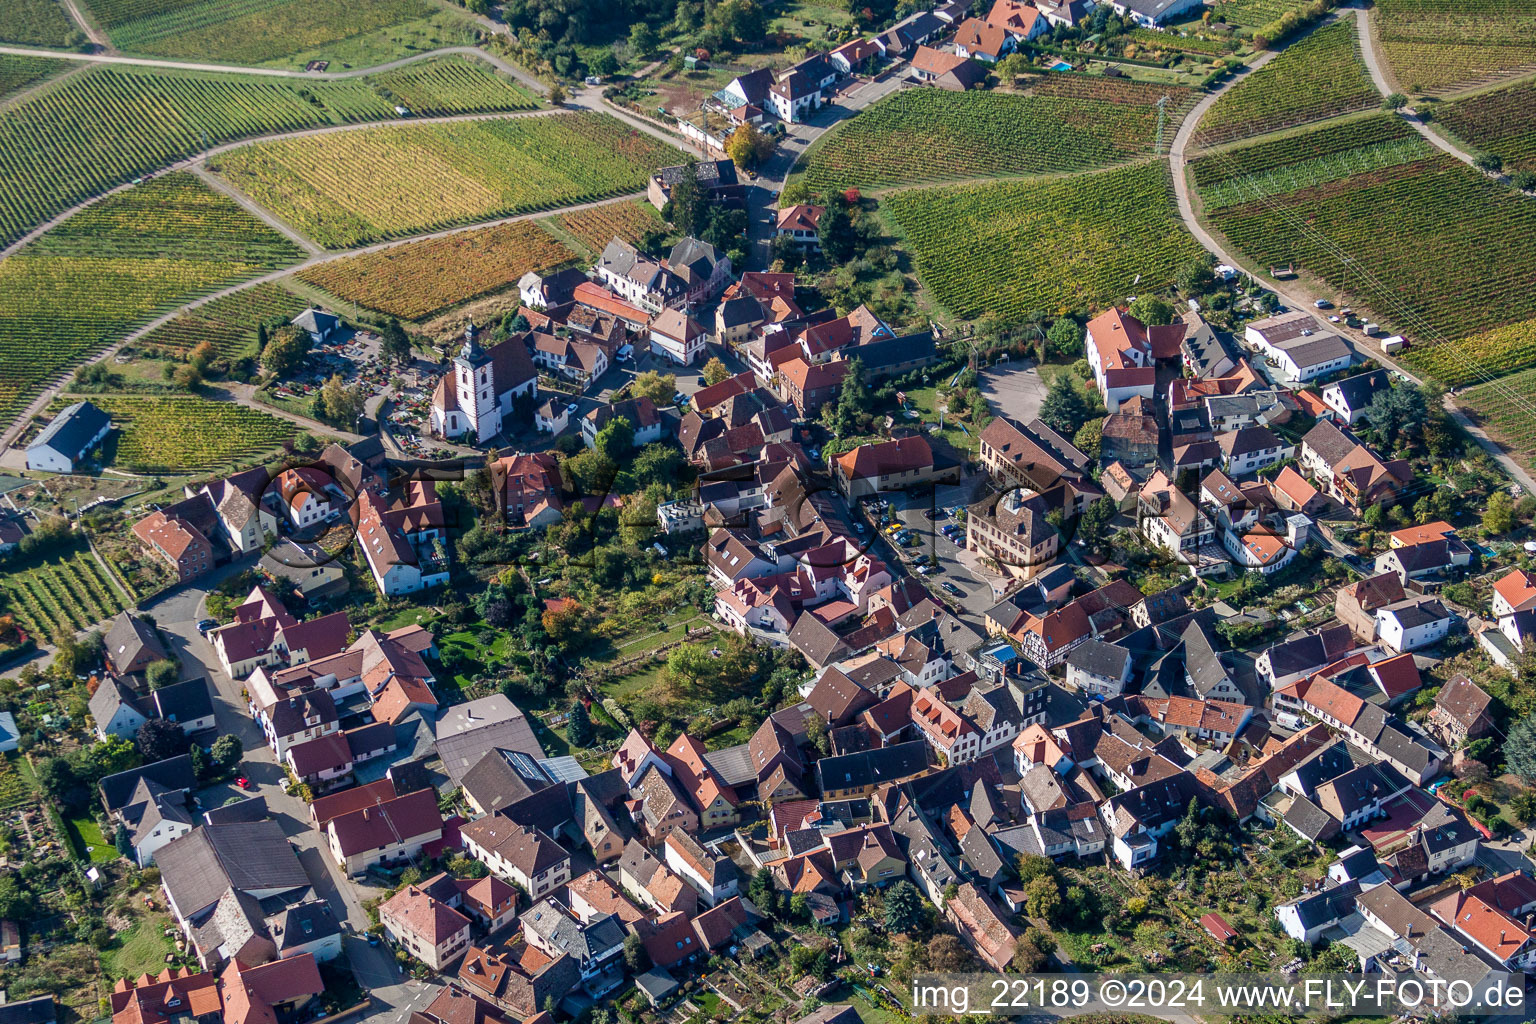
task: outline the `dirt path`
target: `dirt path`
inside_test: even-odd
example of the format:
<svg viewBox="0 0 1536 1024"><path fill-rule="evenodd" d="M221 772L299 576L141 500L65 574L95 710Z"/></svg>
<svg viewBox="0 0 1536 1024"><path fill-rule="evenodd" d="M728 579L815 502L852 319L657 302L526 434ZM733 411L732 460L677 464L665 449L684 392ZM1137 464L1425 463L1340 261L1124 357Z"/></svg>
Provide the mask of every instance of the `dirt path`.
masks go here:
<svg viewBox="0 0 1536 1024"><path fill-rule="evenodd" d="M76 0L62 0L62 4L70 18L91 42L110 52L113 48L110 40L104 32L88 19L77 5Z"/></svg>
<svg viewBox="0 0 1536 1024"><path fill-rule="evenodd" d="M1392 86L1378 52L1370 27L1369 10L1361 8L1353 10L1363 58L1375 86L1384 97L1396 91ZM1423 123L1415 113L1409 110L1401 113L1403 117L1430 144L1470 166L1476 166L1473 157L1457 147Z"/></svg>
<svg viewBox="0 0 1536 1024"><path fill-rule="evenodd" d="M311 256L321 255L324 250L278 217L202 165L196 165L191 170L209 187L227 196L243 208L301 247Z"/></svg>
<svg viewBox="0 0 1536 1024"><path fill-rule="evenodd" d="M206 395L212 400L230 402L286 420L318 434L336 436L346 443L350 444L363 439L363 435L339 429L259 401L254 398L255 387L249 384L227 383L215 389L218 393Z"/></svg>

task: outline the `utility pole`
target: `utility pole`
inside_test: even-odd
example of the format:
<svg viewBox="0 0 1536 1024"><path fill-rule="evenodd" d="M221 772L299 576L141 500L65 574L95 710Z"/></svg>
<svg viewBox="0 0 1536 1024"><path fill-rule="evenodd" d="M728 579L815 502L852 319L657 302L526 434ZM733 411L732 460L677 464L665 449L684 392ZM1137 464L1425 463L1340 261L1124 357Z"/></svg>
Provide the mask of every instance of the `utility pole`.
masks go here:
<svg viewBox="0 0 1536 1024"><path fill-rule="evenodd" d="M1157 103L1158 111L1158 122L1156 138L1154 149L1154 156L1160 155L1165 124L1165 109L1170 97L1164 94Z"/></svg>

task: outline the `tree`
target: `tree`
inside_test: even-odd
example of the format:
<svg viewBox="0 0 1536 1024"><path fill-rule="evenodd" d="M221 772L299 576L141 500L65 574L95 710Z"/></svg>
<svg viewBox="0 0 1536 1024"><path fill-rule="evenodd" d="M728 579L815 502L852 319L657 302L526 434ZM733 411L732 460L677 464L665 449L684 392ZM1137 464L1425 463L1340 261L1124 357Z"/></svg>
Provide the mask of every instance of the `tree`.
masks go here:
<svg viewBox="0 0 1536 1024"><path fill-rule="evenodd" d="M735 129L726 141L726 153L735 165L742 168L754 168L771 155L775 147L775 141L748 120Z"/></svg>
<svg viewBox="0 0 1536 1024"><path fill-rule="evenodd" d="M617 465L628 459L633 451L634 429L633 424L624 416L615 416L597 432L595 440L595 451L611 462Z"/></svg>
<svg viewBox="0 0 1536 1024"><path fill-rule="evenodd" d="M569 743L574 747L585 748L591 746L595 736L595 731L585 705L580 700L573 702L568 716L566 732Z"/></svg>
<svg viewBox="0 0 1536 1024"><path fill-rule="evenodd" d="M830 755L831 749L827 723L819 714L812 712L804 716L804 723L808 743L823 757Z"/></svg>
<svg viewBox="0 0 1536 1024"><path fill-rule="evenodd" d="M1129 310L1129 314L1148 326L1164 325L1172 323L1175 313L1172 304L1154 295L1141 295L1132 303Z"/></svg>
<svg viewBox="0 0 1536 1024"><path fill-rule="evenodd" d="M1536 821L1536 792L1524 790L1514 795L1510 802L1510 811L1522 826L1527 826Z"/></svg>
<svg viewBox="0 0 1536 1024"><path fill-rule="evenodd" d="M1046 332L1047 353L1051 358L1060 359L1076 358L1084 353L1084 335L1082 329L1072 317L1061 317L1056 320Z"/></svg>
<svg viewBox="0 0 1536 1024"><path fill-rule="evenodd" d="M1496 536L1506 534L1515 528L1514 502L1506 491L1498 490L1489 495L1481 521L1483 531L1487 534Z"/></svg>
<svg viewBox="0 0 1536 1024"><path fill-rule="evenodd" d="M836 265L845 263L853 257L856 243L853 225L846 206L840 196L831 196L818 222L818 238L824 255L829 263Z"/></svg>
<svg viewBox="0 0 1536 1024"><path fill-rule="evenodd" d="M1503 751L1505 763L1508 769L1528 784L1536 784L1536 714L1528 714L1511 728L1504 744Z"/></svg>
<svg viewBox="0 0 1536 1024"><path fill-rule="evenodd" d="M291 375L303 365L312 347L312 338L307 330L290 325L280 328L271 336L260 357L263 368L280 377Z"/></svg>
<svg viewBox="0 0 1536 1024"><path fill-rule="evenodd" d="M156 690L166 686L172 685L179 681L180 671L178 664L168 659L162 659L151 663L146 669L145 674L147 683L151 690Z"/></svg>
<svg viewBox="0 0 1536 1024"><path fill-rule="evenodd" d="M704 223L708 197L697 184L698 161L690 158L683 166L682 172L674 183L665 212L672 224L685 235L694 236Z"/></svg>
<svg viewBox="0 0 1536 1024"><path fill-rule="evenodd" d="M1053 876L1041 876L1030 882L1025 889L1025 913L1030 917L1053 923L1061 905L1061 893L1059 884Z"/></svg>
<svg viewBox="0 0 1536 1024"><path fill-rule="evenodd" d="M868 412L869 395L864 383L864 363L860 357L855 356L847 361L845 372L835 401L824 406L822 416L823 422L839 438L846 437L859 431Z"/></svg>
<svg viewBox="0 0 1536 1024"><path fill-rule="evenodd" d="M551 88L548 97L550 103L557 106L564 104L567 98L565 90L561 84L555 83Z"/></svg>
<svg viewBox="0 0 1536 1024"><path fill-rule="evenodd" d="M41 759L37 764L35 774L41 790L52 804L69 804L68 793L80 783L78 778L69 762L61 758L50 757Z"/></svg>
<svg viewBox="0 0 1536 1024"><path fill-rule="evenodd" d="M1406 106L1408 101L1406 96L1401 93L1394 92L1385 97L1382 101L1381 108L1384 110L1395 111L1400 110Z"/></svg>
<svg viewBox="0 0 1536 1024"><path fill-rule="evenodd" d="M623 943L623 959L627 968L633 973L643 972L650 966L650 960L641 937L636 933L631 932L625 936Z"/></svg>
<svg viewBox="0 0 1536 1024"><path fill-rule="evenodd" d="M620 536L624 543L638 546L648 542L658 529L657 506L656 501L644 494L629 496L620 512L619 517Z"/></svg>
<svg viewBox="0 0 1536 1024"><path fill-rule="evenodd" d="M1536 170L1517 170L1510 175L1511 182L1518 189L1524 192L1531 192L1536 191Z"/></svg>
<svg viewBox="0 0 1536 1024"><path fill-rule="evenodd" d="M678 470L683 466L680 454L672 445L656 442L644 446L637 454L632 465L632 472L637 484L643 487L654 485L669 486L677 481Z"/></svg>
<svg viewBox="0 0 1536 1024"><path fill-rule="evenodd" d="M1014 972L1026 974L1036 973L1044 967L1054 949L1054 943L1037 928L1029 928L1017 944L1010 966Z"/></svg>
<svg viewBox="0 0 1536 1024"><path fill-rule="evenodd" d="M562 464L563 473L580 496L604 498L609 494L617 472L617 465L596 449L583 451Z"/></svg>
<svg viewBox="0 0 1536 1024"><path fill-rule="evenodd" d="M131 837L125 824L119 820L114 835L114 846L119 855L129 859L133 859L133 848Z"/></svg>
<svg viewBox="0 0 1536 1024"><path fill-rule="evenodd" d="M648 57L654 52L657 46L657 38L654 29L643 20L632 24L629 35L629 43L632 53L638 57Z"/></svg>
<svg viewBox="0 0 1536 1024"><path fill-rule="evenodd" d="M611 49L606 49L597 53L588 63L588 69L591 74L605 77L615 74L619 68L619 62Z"/></svg>
<svg viewBox="0 0 1536 1024"><path fill-rule="evenodd" d="M900 880L890 887L884 897L884 908L885 924L888 931L895 933L911 933L919 931L924 925L925 919L923 902L916 888L907 880Z"/></svg>
<svg viewBox="0 0 1536 1024"><path fill-rule="evenodd" d="M180 726L165 719L153 718L145 722L140 728L137 734L137 742L144 759L148 762L160 761L187 752L188 742L184 733Z"/></svg>
<svg viewBox="0 0 1536 1024"><path fill-rule="evenodd" d="M1210 257L1194 257L1179 271L1176 281L1179 291L1186 296L1196 296L1208 292L1215 283L1215 278Z"/></svg>
<svg viewBox="0 0 1536 1024"><path fill-rule="evenodd" d="M1423 393L1415 386L1403 385L1376 392L1365 411L1366 419L1383 438L1394 439L1401 435L1417 437L1421 434L1428 415L1428 407Z"/></svg>
<svg viewBox="0 0 1536 1024"><path fill-rule="evenodd" d="M730 371L718 357L711 357L703 367L702 375L707 386L712 386L725 380L731 376Z"/></svg>
<svg viewBox="0 0 1536 1024"><path fill-rule="evenodd" d="M1085 547L1094 552L1102 551L1110 538L1110 525L1119 509L1113 498L1105 495L1091 503L1081 516L1078 523L1076 537Z"/></svg>
<svg viewBox="0 0 1536 1024"><path fill-rule="evenodd" d="M1073 441L1074 445L1091 459L1096 460L1100 457L1104 419L1100 417L1084 422L1074 435Z"/></svg>
<svg viewBox="0 0 1536 1024"><path fill-rule="evenodd" d="M365 407L367 393L362 384L348 387L340 375L333 374L323 385L315 400L314 412L317 419L344 429L352 429Z"/></svg>
<svg viewBox="0 0 1536 1024"><path fill-rule="evenodd" d="M659 406L670 405L676 392L676 378L674 374L665 374L652 370L647 370L636 375L631 385L631 394L636 397L646 397Z"/></svg>
<svg viewBox="0 0 1536 1024"><path fill-rule="evenodd" d="M1474 156L1474 163L1477 168L1488 173L1497 173L1501 171L1503 166L1503 160L1501 156L1491 153L1479 153Z"/></svg>
<svg viewBox="0 0 1536 1024"><path fill-rule="evenodd" d="M398 362L407 363L413 359L413 351L409 336L396 317L391 317L384 325L381 331L381 354L385 359Z"/></svg>
<svg viewBox="0 0 1536 1024"><path fill-rule="evenodd" d="M1072 436L1088 416L1088 405L1067 373L1057 373L1053 379L1039 410L1040 419L1059 433Z"/></svg>
<svg viewBox="0 0 1536 1024"><path fill-rule="evenodd" d="M933 937L927 945L928 967L930 971L956 973L966 970L973 965L973 959L970 950L958 936L950 933L944 932Z"/></svg>
<svg viewBox="0 0 1536 1024"><path fill-rule="evenodd" d="M212 759L220 771L227 771L233 769L240 763L244 752L243 744L239 737L233 734L220 735L213 743L210 752Z"/></svg>

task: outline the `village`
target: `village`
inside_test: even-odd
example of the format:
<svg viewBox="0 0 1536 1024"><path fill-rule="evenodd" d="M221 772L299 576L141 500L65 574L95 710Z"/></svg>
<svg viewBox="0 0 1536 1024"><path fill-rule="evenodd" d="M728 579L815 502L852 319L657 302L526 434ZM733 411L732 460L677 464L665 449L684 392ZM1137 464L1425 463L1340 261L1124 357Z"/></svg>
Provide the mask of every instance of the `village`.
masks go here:
<svg viewBox="0 0 1536 1024"><path fill-rule="evenodd" d="M1115 34L1194 38L1199 0L957 0L860 20L852 37L737 74L680 48L670 80L708 83L679 111L636 86L582 94L682 139L685 161L651 166L613 227L454 305L449 320L378 318L305 291L303 307L240 326L261 340L249 376L217 402L288 424L263 447L196 467L114 467L157 403L200 393L165 374L126 406L110 390L66 389L10 441L0 502L0 871L0 1023L505 1024L898 1024L922 1015L911 984L921 974L1154 973L1355 974L1494 989L1536 961L1536 500L1516 459L1404 356L1425 343L1289 265L1258 276L1192 237L1170 273L1119 277L1114 300L1059 303L1020 315L936 316L930 262L912 270L890 212L903 193L830 184L805 168L886 102L1079 75L1203 88L1233 71L1141 60ZM1180 143L1154 100L1154 159Z"/></svg>

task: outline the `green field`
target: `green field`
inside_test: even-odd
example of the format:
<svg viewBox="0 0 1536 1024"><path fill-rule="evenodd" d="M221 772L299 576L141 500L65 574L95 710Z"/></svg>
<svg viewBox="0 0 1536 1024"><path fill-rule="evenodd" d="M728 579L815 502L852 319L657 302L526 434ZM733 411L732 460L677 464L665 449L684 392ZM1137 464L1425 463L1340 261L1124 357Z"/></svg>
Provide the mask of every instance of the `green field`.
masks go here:
<svg viewBox="0 0 1536 1024"><path fill-rule="evenodd" d="M0 578L0 594L4 597L6 612L14 615L18 624L42 643L57 635L74 633L109 618L124 608L123 598L82 542L12 566Z"/></svg>
<svg viewBox="0 0 1536 1024"><path fill-rule="evenodd" d="M1505 170L1536 170L1536 83L1529 82L1482 94L1447 105L1437 112L1437 121L1448 131L1464 142L1469 151L1496 154L1502 158Z"/></svg>
<svg viewBox="0 0 1536 1024"><path fill-rule="evenodd" d="M536 108L537 102L511 80L483 63L456 56L422 62L368 77L368 81L389 101L403 106L420 117Z"/></svg>
<svg viewBox="0 0 1536 1024"><path fill-rule="evenodd" d="M70 34L77 30L57 0L6 0L0 7L0 43L8 43L52 47L63 46Z"/></svg>
<svg viewBox="0 0 1536 1024"><path fill-rule="evenodd" d="M1197 136L1203 145L1216 145L1375 106L1380 101L1360 53L1359 42L1353 22L1346 20L1323 26L1282 52L1278 57L1220 97L1201 120Z"/></svg>
<svg viewBox="0 0 1536 1024"><path fill-rule="evenodd" d="M262 283L207 303L160 326L142 336L135 344L149 351L178 358L205 342L211 344L219 357L229 359L255 354L256 328L263 322L289 321L309 306L306 301L275 283Z"/></svg>
<svg viewBox="0 0 1536 1024"><path fill-rule="evenodd" d="M148 396L90 395L91 402L111 414L115 426L120 428L112 461L121 468L148 473L203 473L248 463L274 452L297 434L298 428L290 421L229 401L217 401L194 395ZM108 439L108 452L113 450L114 441Z"/></svg>
<svg viewBox="0 0 1536 1024"><path fill-rule="evenodd" d="M1413 347L1405 353L1404 360L1417 371L1428 375L1449 386L1464 386L1486 380L1489 375L1506 373L1526 367L1536 366L1536 319L1504 325L1470 337L1458 343ZM1527 405L1524 409L1528 415L1531 406Z"/></svg>
<svg viewBox="0 0 1536 1024"><path fill-rule="evenodd" d="M440 45L473 43L472 22L461 14L452 14L430 0L370 0L362 4L341 0L84 0L118 47L126 51L162 57L254 65L274 63L299 64L312 57L341 61L367 55L358 64L378 63ZM432 34L417 40L411 27L430 23Z"/></svg>
<svg viewBox="0 0 1536 1024"><path fill-rule="evenodd" d="M33 84L61 71L69 66L69 62L49 58L4 54L0 54L0 98Z"/></svg>
<svg viewBox="0 0 1536 1024"><path fill-rule="evenodd" d="M1222 149L1201 157L1190 164L1195 185L1202 190L1237 178L1282 170L1295 164L1324 158L1379 144L1417 138L1416 131L1400 117L1387 113L1376 114L1309 129L1269 140Z"/></svg>
<svg viewBox="0 0 1536 1024"><path fill-rule="evenodd" d="M1157 100L1165 94L1173 97L1171 116L1176 124L1179 109L1193 98L1189 90L1175 87L1161 88L1091 76L1052 75L1041 79L1028 96L978 92L955 93L932 89L901 91L872 106L822 139L804 159L803 180L817 192L854 186L871 189L931 181L1076 170L1103 166L1153 152L1158 122Z"/></svg>
<svg viewBox="0 0 1536 1024"><path fill-rule="evenodd" d="M1380 41L1382 55L1403 89L1409 92L1438 92L1510 72L1536 69L1536 25L1529 0L1377 0L1372 16Z"/></svg>
<svg viewBox="0 0 1536 1024"><path fill-rule="evenodd" d="M223 142L326 125L397 119L392 102L380 90L395 85L423 98L431 113L523 109L532 104L525 94L484 65L446 59L367 78L330 82L159 70L149 73L122 67L97 66L21 100L0 119L0 243L10 242L41 222L90 197Z"/></svg>
<svg viewBox="0 0 1536 1024"><path fill-rule="evenodd" d="M145 322L198 296L301 260L303 251L188 173L160 177L119 193L79 213L0 263L0 421L14 417L46 381Z"/></svg>
<svg viewBox="0 0 1536 1024"><path fill-rule="evenodd" d="M913 190L896 193L883 200L884 210L904 234L921 280L941 305L956 317L972 320L991 315L1012 323L1037 310L1052 313L1107 304L1136 291L1155 291L1169 285L1180 268L1203 251L1178 220L1167 165L1160 161L1067 178Z"/></svg>
<svg viewBox="0 0 1536 1024"><path fill-rule="evenodd" d="M683 160L684 153L607 115L586 112L496 120L384 127L253 144L218 157L215 170L318 243L337 249L484 219L579 203L643 189L654 169Z"/></svg>

